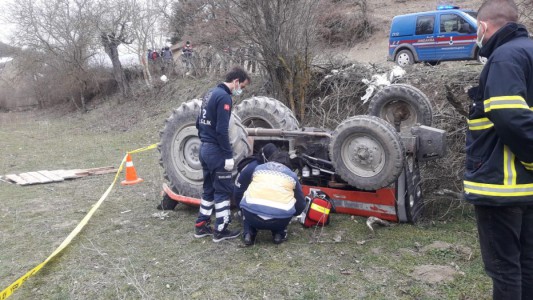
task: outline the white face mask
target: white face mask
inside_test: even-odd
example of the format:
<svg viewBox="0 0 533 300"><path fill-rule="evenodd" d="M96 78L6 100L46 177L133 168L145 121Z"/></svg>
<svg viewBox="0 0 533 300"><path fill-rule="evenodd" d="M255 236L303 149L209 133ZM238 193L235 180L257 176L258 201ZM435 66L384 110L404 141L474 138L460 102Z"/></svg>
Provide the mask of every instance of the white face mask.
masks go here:
<svg viewBox="0 0 533 300"><path fill-rule="evenodd" d="M239 81L236 81L235 83L235 87L232 92L232 95L236 96L240 96L241 95L243 91L240 87L240 85Z"/></svg>
<svg viewBox="0 0 533 300"><path fill-rule="evenodd" d="M479 48L481 49L483 45L483 40L485 36L486 30L486 22L485 25L485 30L481 36L480 35L479 30L481 29L484 22L480 22L478 26L477 35L476 43Z"/></svg>

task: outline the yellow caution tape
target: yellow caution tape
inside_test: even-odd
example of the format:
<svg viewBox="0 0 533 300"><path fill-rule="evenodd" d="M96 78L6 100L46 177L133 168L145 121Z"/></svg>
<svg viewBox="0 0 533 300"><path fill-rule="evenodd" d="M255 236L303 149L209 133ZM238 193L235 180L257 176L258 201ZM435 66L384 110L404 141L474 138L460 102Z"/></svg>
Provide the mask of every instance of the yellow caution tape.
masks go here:
<svg viewBox="0 0 533 300"><path fill-rule="evenodd" d="M72 240L84 227L95 212L100 206L107 197L111 191L117 180L119 175L122 171L127 155L125 155L121 163L112 183L98 201L91 209L87 214L54 252L43 262L22 276L9 286L0 293L0 300L6 299L18 289L29 277L34 275L45 265L53 258L65 248L69 245ZM152 144L152 145L127 152L130 154L137 153L149 150L156 148L158 144Z"/></svg>
<svg viewBox="0 0 533 300"><path fill-rule="evenodd" d="M149 146L141 148L131 151L127 152L130 154L133 154L146 151L149 150L157 148L158 144L156 143L157 144L153 144Z"/></svg>

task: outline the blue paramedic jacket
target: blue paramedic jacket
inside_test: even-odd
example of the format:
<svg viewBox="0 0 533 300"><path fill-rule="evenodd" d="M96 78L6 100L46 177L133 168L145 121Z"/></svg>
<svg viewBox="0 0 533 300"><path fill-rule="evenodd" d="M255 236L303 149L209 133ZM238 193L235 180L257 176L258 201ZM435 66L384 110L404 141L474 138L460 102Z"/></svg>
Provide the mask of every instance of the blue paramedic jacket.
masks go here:
<svg viewBox="0 0 533 300"><path fill-rule="evenodd" d="M229 121L231 116L232 104L231 92L227 86L222 82L203 96L201 109L196 122L196 127L198 130L198 136L203 143L209 143L218 145L221 150L221 157L225 159L229 159L233 157L231 145L229 139Z"/></svg>
<svg viewBox="0 0 533 300"><path fill-rule="evenodd" d="M470 109L466 142L466 161L464 181L465 200L477 205L490 205L495 206L529 204L533 204L533 113L532 109L533 105L533 40L528 38L528 33L524 26L516 23L508 23L493 35L480 51L480 55L489 58L480 75L479 86L468 93L473 99Z"/></svg>
<svg viewBox="0 0 533 300"><path fill-rule="evenodd" d="M256 167L260 164L258 160L253 160L245 166L237 176L234 186L234 192L233 194L235 202L239 205L245 192L248 188L252 180L254 171Z"/></svg>

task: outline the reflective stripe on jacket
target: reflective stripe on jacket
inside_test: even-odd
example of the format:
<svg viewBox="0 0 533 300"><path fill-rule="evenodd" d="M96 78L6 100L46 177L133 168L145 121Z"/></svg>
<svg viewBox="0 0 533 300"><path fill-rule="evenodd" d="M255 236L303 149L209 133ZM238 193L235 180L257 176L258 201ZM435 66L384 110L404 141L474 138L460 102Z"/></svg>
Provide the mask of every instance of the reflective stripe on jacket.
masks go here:
<svg viewBox="0 0 533 300"><path fill-rule="evenodd" d="M297 177L288 167L276 162L268 162L256 167L253 173L252 181L245 193L240 205L241 208L258 215L270 218L288 218L301 213L305 207L305 201L302 189Z"/></svg>

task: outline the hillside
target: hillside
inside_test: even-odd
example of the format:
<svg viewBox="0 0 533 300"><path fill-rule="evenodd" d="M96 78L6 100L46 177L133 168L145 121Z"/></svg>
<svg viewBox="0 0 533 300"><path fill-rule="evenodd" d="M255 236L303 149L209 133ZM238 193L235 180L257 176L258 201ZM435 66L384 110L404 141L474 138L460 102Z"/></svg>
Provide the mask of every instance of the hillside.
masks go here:
<svg viewBox="0 0 533 300"><path fill-rule="evenodd" d="M0 58L3 57L7 57L11 56L18 51L20 51L18 48L11 46L2 42L0 42Z"/></svg>

